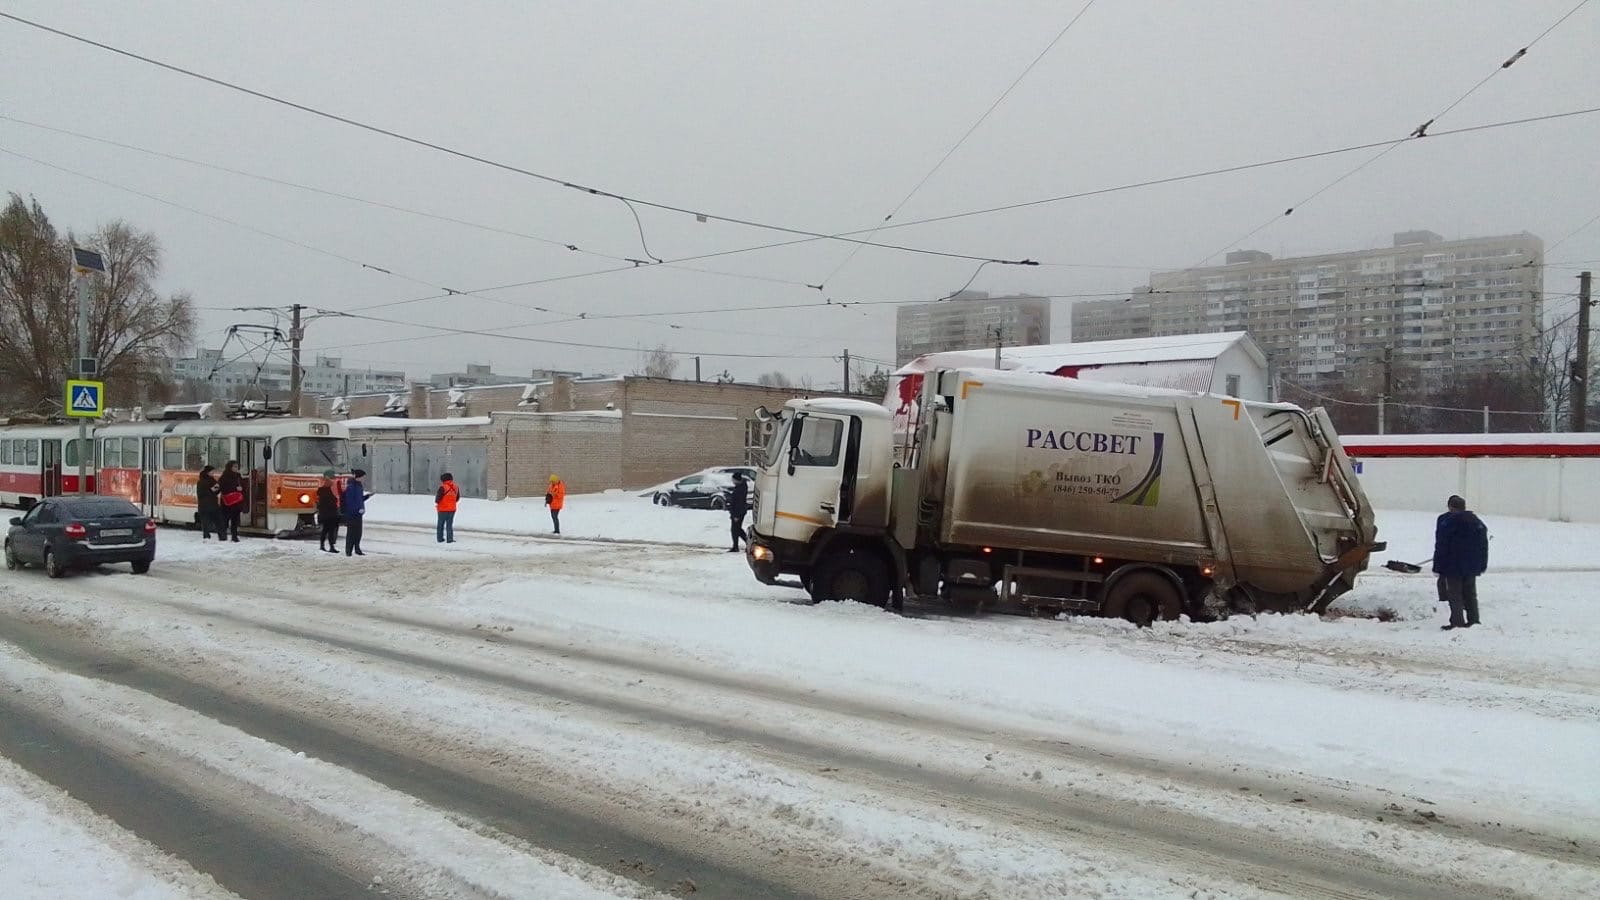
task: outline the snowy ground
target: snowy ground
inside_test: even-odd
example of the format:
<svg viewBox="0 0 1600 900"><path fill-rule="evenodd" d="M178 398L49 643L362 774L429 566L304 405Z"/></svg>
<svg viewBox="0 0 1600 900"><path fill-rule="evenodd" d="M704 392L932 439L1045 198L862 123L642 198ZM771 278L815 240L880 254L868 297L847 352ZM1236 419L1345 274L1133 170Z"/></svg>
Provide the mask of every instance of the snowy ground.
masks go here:
<svg viewBox="0 0 1600 900"><path fill-rule="evenodd" d="M333 557L296 543L202 544L192 532L165 532L152 576L89 575L52 583L33 571L6 574L0 621L0 691L197 794L233 800L292 850L308 840L363 884L406 896L985 896L989 897L1600 896L1600 658L1600 624L1590 615L1600 569L1587 558L1600 527L1491 518L1491 573L1480 581L1484 626L1445 634L1431 578L1373 570L1332 617L1273 616L1138 630L1119 622L893 614L851 605L807 605L797 592L758 585L726 546L724 513L657 508L628 494L570 497L561 540L550 540L540 502L463 502L456 545L434 543L430 497L374 497L365 560ZM181 863L15 767L2 767L0 799L34 825L0 839L0 876L58 897L83 858L101 881L77 895L190 896L232 885L225 863ZM1394 557L1418 561L1431 551L1432 515L1393 512L1379 518ZM516 803L498 811L473 800L485 784ZM590 829L571 841L551 828L568 817ZM439 766L429 782L400 769ZM200 703L214 685L227 702Z"/></svg>

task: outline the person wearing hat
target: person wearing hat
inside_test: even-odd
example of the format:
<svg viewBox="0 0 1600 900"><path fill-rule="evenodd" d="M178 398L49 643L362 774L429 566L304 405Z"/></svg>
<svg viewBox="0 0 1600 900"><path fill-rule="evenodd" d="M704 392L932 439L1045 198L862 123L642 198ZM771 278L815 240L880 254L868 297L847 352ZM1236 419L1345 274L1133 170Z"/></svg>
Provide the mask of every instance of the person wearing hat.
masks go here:
<svg viewBox="0 0 1600 900"><path fill-rule="evenodd" d="M561 534L560 527L560 513L563 508L566 494L566 487L557 474L552 474L549 478L549 488L545 497L545 505L549 508L553 526L553 533L557 535Z"/></svg>
<svg viewBox="0 0 1600 900"><path fill-rule="evenodd" d="M219 479L213 466L205 465L198 475L196 492L197 500L197 517L202 529L202 540L208 540L213 531L217 532L219 541L223 539L224 526L222 522L221 512Z"/></svg>
<svg viewBox="0 0 1600 900"><path fill-rule="evenodd" d="M322 481L316 492L317 517L320 528L320 536L319 549L337 554L338 533L340 522L340 507L335 470L327 469L322 474Z"/></svg>
<svg viewBox="0 0 1600 900"><path fill-rule="evenodd" d="M1488 538L1486 526L1475 514L1467 509L1466 500L1453 494L1447 501L1447 511L1439 516L1436 522L1436 535L1433 559L1433 570L1439 577L1440 591L1450 608L1450 620L1443 630L1471 627L1480 624L1475 579L1486 571L1488 555Z"/></svg>
<svg viewBox="0 0 1600 900"><path fill-rule="evenodd" d="M341 509L346 530L345 552L347 556L364 554L361 548L365 502L371 495L366 492L361 480L367 473L362 469L358 468L353 470L343 490L341 505Z"/></svg>
<svg viewBox="0 0 1600 900"><path fill-rule="evenodd" d="M436 532L437 542L455 543L453 532L453 523L458 504L460 493L451 473L445 472L440 477L440 485L436 492L436 507L437 517Z"/></svg>

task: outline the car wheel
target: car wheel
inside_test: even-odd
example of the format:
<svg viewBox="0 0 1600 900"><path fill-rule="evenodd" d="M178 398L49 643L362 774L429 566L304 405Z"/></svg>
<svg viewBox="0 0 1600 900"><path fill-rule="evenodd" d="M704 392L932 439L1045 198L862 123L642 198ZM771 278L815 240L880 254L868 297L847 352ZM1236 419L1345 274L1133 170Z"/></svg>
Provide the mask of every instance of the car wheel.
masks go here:
<svg viewBox="0 0 1600 900"><path fill-rule="evenodd" d="M131 563L132 573L138 575L148 574L153 561L147 560L136 560Z"/></svg>
<svg viewBox="0 0 1600 900"><path fill-rule="evenodd" d="M726 501L722 496L718 495L713 497L710 502L710 507L714 510L723 510L726 506Z"/></svg>
<svg viewBox="0 0 1600 900"><path fill-rule="evenodd" d="M654 501L656 505L665 507L670 505L670 499L664 494L658 493L654 495Z"/></svg>
<svg viewBox="0 0 1600 900"><path fill-rule="evenodd" d="M43 559L43 566L49 578L61 578L65 576L66 570L59 562L53 551L48 547L44 550Z"/></svg>
<svg viewBox="0 0 1600 900"><path fill-rule="evenodd" d="M16 556L9 541L4 544L4 557L5 565L8 570L19 570L23 565Z"/></svg>

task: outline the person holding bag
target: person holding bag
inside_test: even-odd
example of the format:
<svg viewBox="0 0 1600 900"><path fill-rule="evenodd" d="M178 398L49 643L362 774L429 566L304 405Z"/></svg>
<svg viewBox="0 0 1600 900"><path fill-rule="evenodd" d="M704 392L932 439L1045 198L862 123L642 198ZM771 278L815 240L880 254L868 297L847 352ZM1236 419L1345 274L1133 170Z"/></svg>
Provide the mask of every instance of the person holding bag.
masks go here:
<svg viewBox="0 0 1600 900"><path fill-rule="evenodd" d="M246 505L246 497L243 480L237 460L230 460L226 465L218 483L221 520L218 530L218 539L222 541L225 537L235 543L239 542L239 528L241 517Z"/></svg>

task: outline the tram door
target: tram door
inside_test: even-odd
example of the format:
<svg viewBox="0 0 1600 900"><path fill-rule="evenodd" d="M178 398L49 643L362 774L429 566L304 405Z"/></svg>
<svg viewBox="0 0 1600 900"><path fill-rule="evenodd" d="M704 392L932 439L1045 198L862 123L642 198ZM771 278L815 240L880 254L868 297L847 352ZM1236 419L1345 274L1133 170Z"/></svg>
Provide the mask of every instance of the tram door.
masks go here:
<svg viewBox="0 0 1600 900"><path fill-rule="evenodd" d="M160 468L161 454L160 439L155 437L146 437L141 441L139 505L145 514L153 517L157 515L160 491Z"/></svg>
<svg viewBox="0 0 1600 900"><path fill-rule="evenodd" d="M41 445L41 454L40 458L43 479L42 494L46 497L53 497L62 495L62 442L58 440L42 440Z"/></svg>
<svg viewBox="0 0 1600 900"><path fill-rule="evenodd" d="M248 482L246 516L249 527L264 531L268 525L267 478L268 442L267 438L239 438L239 459L243 476Z"/></svg>

